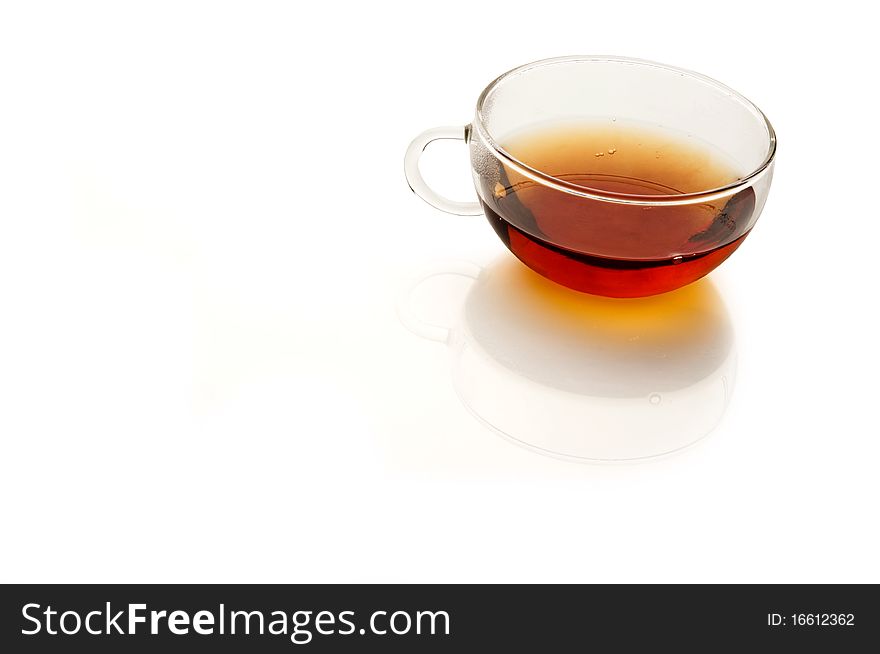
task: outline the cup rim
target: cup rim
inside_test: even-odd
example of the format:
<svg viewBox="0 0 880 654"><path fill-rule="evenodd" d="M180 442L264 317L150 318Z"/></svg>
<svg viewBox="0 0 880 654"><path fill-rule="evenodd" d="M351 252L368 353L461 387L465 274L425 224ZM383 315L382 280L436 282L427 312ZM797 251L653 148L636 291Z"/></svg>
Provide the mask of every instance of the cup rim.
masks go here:
<svg viewBox="0 0 880 654"><path fill-rule="evenodd" d="M494 154L520 173L544 185L582 197L626 204L651 205L680 205L712 200L730 195L753 184L771 165L775 158L777 143L775 130L764 112L744 96L721 82L697 72L649 60L609 55L572 55L538 60L514 68L500 75L487 85L477 100L475 119L471 131L476 131L483 142ZM541 66L576 62L606 62L652 67L685 75L703 82L723 91L753 111L767 129L769 142L765 158L754 170L732 183L711 189L672 195L651 195L614 192L571 183L563 179L550 175L523 162L508 152L494 139L485 125L483 117L484 104L491 93L507 78Z"/></svg>

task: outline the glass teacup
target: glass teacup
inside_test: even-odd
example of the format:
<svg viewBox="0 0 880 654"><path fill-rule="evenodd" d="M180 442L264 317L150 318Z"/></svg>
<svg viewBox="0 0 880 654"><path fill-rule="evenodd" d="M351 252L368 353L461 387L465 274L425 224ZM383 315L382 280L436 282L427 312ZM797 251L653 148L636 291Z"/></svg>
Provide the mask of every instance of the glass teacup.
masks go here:
<svg viewBox="0 0 880 654"><path fill-rule="evenodd" d="M485 214L504 243L524 263L547 278L576 290L612 297L640 297L673 290L701 278L723 262L746 238L764 207L771 181L776 147L776 134L764 114L741 94L703 75L653 62L615 57L581 57L547 59L522 66L497 77L479 96L473 122L463 127L444 127L427 130L412 142L405 157L405 172L411 188L426 201L445 212L463 215ZM419 173L418 160L425 147L436 139L461 139L469 144L472 171L479 202L454 202L432 191Z"/></svg>

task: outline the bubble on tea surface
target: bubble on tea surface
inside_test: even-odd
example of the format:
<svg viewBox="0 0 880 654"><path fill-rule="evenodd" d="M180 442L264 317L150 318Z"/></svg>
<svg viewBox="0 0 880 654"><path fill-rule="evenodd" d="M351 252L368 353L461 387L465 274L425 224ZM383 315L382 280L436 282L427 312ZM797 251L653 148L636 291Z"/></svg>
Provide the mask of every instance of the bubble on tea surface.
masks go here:
<svg viewBox="0 0 880 654"><path fill-rule="evenodd" d="M656 393L652 393L649 397L649 402L653 405L659 405L662 399L660 394Z"/></svg>

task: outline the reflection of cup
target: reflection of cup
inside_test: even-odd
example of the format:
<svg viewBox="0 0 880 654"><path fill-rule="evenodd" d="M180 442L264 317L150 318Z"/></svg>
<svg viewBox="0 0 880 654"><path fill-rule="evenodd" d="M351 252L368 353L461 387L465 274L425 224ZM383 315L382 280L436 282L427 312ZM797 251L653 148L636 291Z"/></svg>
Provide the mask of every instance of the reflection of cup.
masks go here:
<svg viewBox="0 0 880 654"><path fill-rule="evenodd" d="M714 285L708 279L661 296L624 300L603 298L577 293L548 281L506 257L482 269L465 263L432 272L419 281L446 275L464 275L474 278L458 318L450 328L426 324L415 316L406 297L399 306L402 321L417 334L449 344L452 355L454 383L460 398L475 416L506 437L543 453L584 460L631 460L667 454L691 444L710 432L722 417L733 388L735 368L734 335L727 311Z"/></svg>

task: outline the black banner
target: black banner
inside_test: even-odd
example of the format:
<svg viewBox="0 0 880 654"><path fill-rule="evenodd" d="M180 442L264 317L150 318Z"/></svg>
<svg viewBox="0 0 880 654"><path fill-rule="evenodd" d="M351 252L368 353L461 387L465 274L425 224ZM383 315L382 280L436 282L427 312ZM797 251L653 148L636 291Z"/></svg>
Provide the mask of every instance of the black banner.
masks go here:
<svg viewBox="0 0 880 654"><path fill-rule="evenodd" d="M876 585L563 585L189 585L7 585L0 588L0 652L121 652L140 651L183 652L315 652L362 651L405 652L463 651L575 651L599 647L607 651L709 651L761 647L760 651L861 651L878 646L880 607Z"/></svg>

